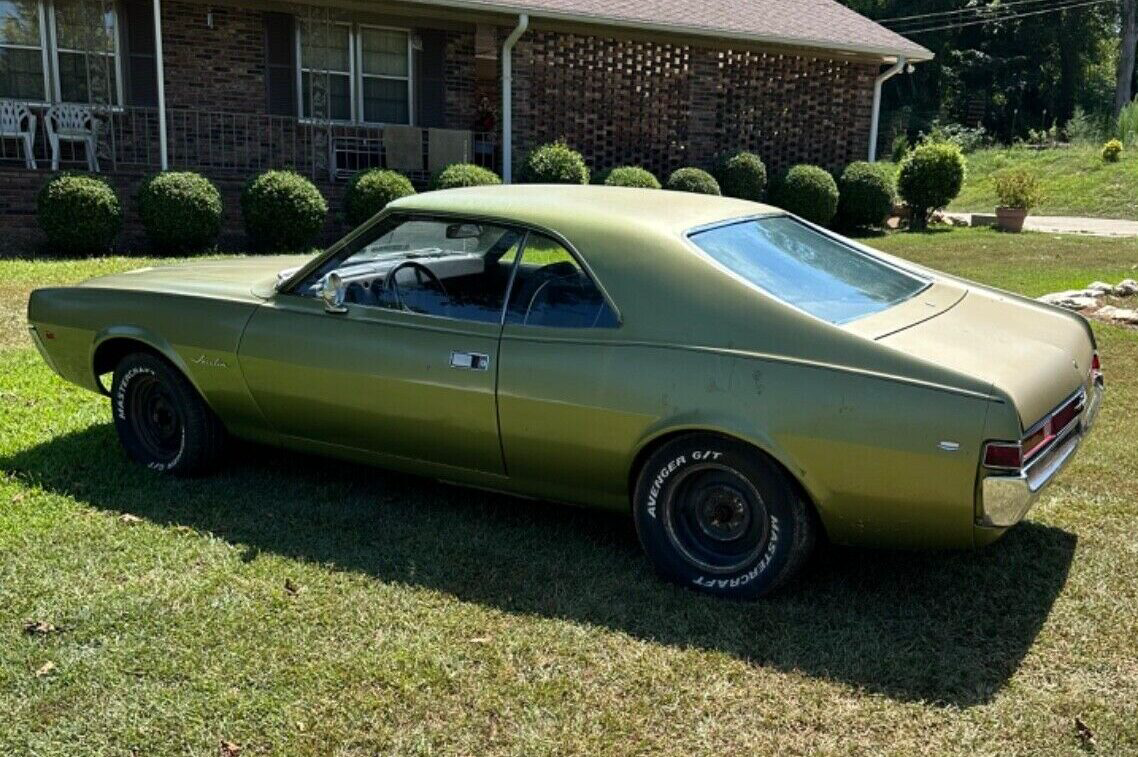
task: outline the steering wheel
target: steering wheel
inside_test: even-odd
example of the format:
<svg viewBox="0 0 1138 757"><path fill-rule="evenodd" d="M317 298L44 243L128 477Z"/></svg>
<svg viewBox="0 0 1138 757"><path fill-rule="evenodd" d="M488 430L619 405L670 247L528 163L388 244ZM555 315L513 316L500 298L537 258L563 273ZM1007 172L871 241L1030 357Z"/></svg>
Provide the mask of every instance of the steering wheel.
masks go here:
<svg viewBox="0 0 1138 757"><path fill-rule="evenodd" d="M424 275L436 286L445 299L449 300L449 296L440 278L428 266L413 260L406 260L394 267L387 275L384 285L384 290L391 292L395 302L401 310L410 310L404 302L396 281L396 274L403 269L408 268L415 270L418 282L423 285Z"/></svg>

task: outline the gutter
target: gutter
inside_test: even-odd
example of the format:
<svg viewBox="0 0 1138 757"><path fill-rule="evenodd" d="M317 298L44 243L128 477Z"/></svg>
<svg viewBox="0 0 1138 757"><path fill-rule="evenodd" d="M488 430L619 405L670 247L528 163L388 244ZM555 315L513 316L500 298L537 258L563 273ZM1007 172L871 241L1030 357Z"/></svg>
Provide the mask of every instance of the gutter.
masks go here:
<svg viewBox="0 0 1138 757"><path fill-rule="evenodd" d="M512 151L513 147L512 132L512 52L516 43L529 27L529 16L523 13L518 16L518 24L504 42L502 50L502 176L504 185L512 183Z"/></svg>
<svg viewBox="0 0 1138 757"><path fill-rule="evenodd" d="M870 163L876 162L877 156L877 147L879 131L880 111L883 83L899 73L909 64L906 56L900 56L895 64L877 76L874 83L872 111L868 157Z"/></svg>

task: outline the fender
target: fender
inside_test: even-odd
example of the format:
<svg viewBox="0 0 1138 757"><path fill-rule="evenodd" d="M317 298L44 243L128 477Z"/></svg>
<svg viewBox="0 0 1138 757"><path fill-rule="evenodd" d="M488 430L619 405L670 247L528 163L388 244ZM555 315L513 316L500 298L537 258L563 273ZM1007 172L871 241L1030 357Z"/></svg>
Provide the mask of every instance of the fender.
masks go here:
<svg viewBox="0 0 1138 757"><path fill-rule="evenodd" d="M88 362L92 372L94 384L100 393L109 396L109 390L103 385L95 371L95 356L102 345L113 339L127 339L142 343L157 352L174 365L190 382L201 397L209 404L209 398L202 389L197 378L184 360L166 339L148 329L133 325L114 325L105 327L96 333L91 345Z"/></svg>

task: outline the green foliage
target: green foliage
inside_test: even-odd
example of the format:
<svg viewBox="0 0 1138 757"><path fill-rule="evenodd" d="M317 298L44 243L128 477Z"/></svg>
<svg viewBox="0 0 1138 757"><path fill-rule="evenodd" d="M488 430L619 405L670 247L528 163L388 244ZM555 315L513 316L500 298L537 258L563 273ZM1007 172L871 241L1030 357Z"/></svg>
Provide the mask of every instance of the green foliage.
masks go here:
<svg viewBox="0 0 1138 757"><path fill-rule="evenodd" d="M1118 139L1111 139L1104 144L1101 151L1101 156L1104 161L1110 163L1118 162L1124 149L1122 142Z"/></svg>
<svg viewBox="0 0 1138 757"><path fill-rule="evenodd" d="M241 206L247 233L254 245L261 249L272 250L301 250L308 246L324 224L328 209L327 202L314 184L293 171L270 170L255 177L248 182L241 195Z"/></svg>
<svg viewBox="0 0 1138 757"><path fill-rule="evenodd" d="M435 175L432 179L430 189L438 190L478 186L501 185L501 179L495 172L474 164L451 164Z"/></svg>
<svg viewBox="0 0 1138 757"><path fill-rule="evenodd" d="M163 251L180 252L201 250L211 245L221 231L223 212L222 197L215 185L202 175L192 172L163 172L150 177L140 186L137 196L138 211L148 239Z"/></svg>
<svg viewBox="0 0 1138 757"><path fill-rule="evenodd" d="M839 189L832 175L820 167L804 164L793 166L778 185L776 193L777 204L784 209L809 221L821 225L827 225L833 220L838 208L839 200Z"/></svg>
<svg viewBox="0 0 1138 757"><path fill-rule="evenodd" d="M1072 116L1064 127L1068 141L1073 144L1092 144L1102 141L1104 133L1100 119L1092 118L1082 107L1076 107Z"/></svg>
<svg viewBox="0 0 1138 757"><path fill-rule="evenodd" d="M887 166L862 162L854 162L847 167L838 181L839 199L837 218L840 225L847 228L872 227L881 225L891 213L895 200L895 187L893 175Z"/></svg>
<svg viewBox="0 0 1138 757"><path fill-rule="evenodd" d="M41 188L37 198L38 222L52 246L61 252L69 254L89 254L109 251L122 225L122 208L114 189L102 178L90 175L65 173L53 177Z"/></svg>
<svg viewBox="0 0 1138 757"><path fill-rule="evenodd" d="M899 164L908 154L911 148L910 142L907 134L902 132L897 134L894 138L891 144L891 159L893 163Z"/></svg>
<svg viewBox="0 0 1138 757"><path fill-rule="evenodd" d="M722 155L715 165L714 174L725 196L760 202L764 198L767 182L767 169L761 158L753 153L742 151Z"/></svg>
<svg viewBox="0 0 1138 757"><path fill-rule="evenodd" d="M344 196L345 220L351 228L360 225L385 208L387 204L401 197L416 194L409 179L396 171L380 169L370 169L354 175L348 183Z"/></svg>
<svg viewBox="0 0 1138 757"><path fill-rule="evenodd" d="M610 170L598 178L603 185L612 186L655 189L660 189L661 185L656 176L649 171L639 166L622 166Z"/></svg>
<svg viewBox="0 0 1138 757"><path fill-rule="evenodd" d="M1138 98L1124 106L1119 115L1116 124L1116 137L1121 140L1125 147L1131 147L1138 143Z"/></svg>
<svg viewBox="0 0 1138 757"><path fill-rule="evenodd" d="M721 195L721 190L719 184L711 174L698 168L686 167L675 170L669 177L666 183L667 190L713 195Z"/></svg>
<svg viewBox="0 0 1138 757"><path fill-rule="evenodd" d="M527 155L523 162L521 174L523 181L527 183L554 184L588 184L590 175L582 155L569 147L563 142L556 142L537 147Z"/></svg>
<svg viewBox="0 0 1138 757"><path fill-rule="evenodd" d="M970 127L955 123L943 123L938 120L934 120L930 131L921 139L921 144L949 143L957 146L964 153L969 153L986 146L992 142L984 126Z"/></svg>
<svg viewBox="0 0 1138 757"><path fill-rule="evenodd" d="M1001 207L1012 208L1020 208L1029 210L1039 204L1042 198L1042 193L1038 178L1031 172L1024 169L1013 169L994 175L993 180L996 193Z"/></svg>
<svg viewBox="0 0 1138 757"><path fill-rule="evenodd" d="M900 195L910 207L912 214L912 226L917 229L926 229L929 218L935 210L945 207L961 192L966 172L965 160L958 146L948 143L919 145L902 163L898 175L898 190Z"/></svg>

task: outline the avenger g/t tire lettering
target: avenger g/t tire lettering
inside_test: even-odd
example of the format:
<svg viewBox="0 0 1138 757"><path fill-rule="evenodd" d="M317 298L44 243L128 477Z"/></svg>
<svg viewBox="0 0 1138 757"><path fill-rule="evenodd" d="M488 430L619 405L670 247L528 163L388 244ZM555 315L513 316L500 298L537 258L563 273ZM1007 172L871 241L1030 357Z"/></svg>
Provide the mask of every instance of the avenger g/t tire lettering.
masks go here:
<svg viewBox="0 0 1138 757"><path fill-rule="evenodd" d="M210 468L219 458L225 439L224 428L216 416L185 377L161 358L149 353L134 353L123 358L115 369L111 389L111 397L114 425L122 445L130 458L156 471L178 475L190 475Z"/></svg>
<svg viewBox="0 0 1138 757"><path fill-rule="evenodd" d="M705 592L742 599L758 598L784 584L803 565L815 542L815 527L808 504L782 469L763 454L739 442L709 434L692 434L672 440L651 455L640 471L634 494L634 518L639 539L657 571L666 578Z"/></svg>

